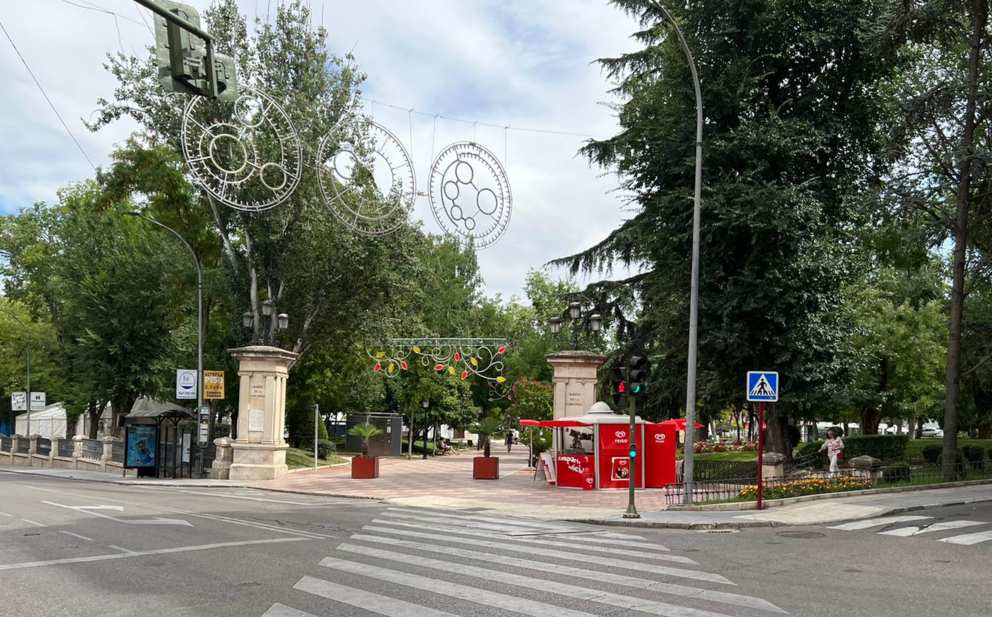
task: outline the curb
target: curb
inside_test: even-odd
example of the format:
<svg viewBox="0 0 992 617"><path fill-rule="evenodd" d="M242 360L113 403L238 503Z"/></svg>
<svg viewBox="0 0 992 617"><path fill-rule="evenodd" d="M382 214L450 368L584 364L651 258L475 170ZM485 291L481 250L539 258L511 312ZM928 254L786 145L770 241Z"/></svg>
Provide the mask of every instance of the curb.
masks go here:
<svg viewBox="0 0 992 617"><path fill-rule="evenodd" d="M6 473L22 475L26 475L76 481L119 485L124 486L147 486L177 488L204 488L208 489L229 488L252 488L247 483L226 484L222 485L214 484L199 484L194 481L170 480L131 480L116 478L104 478L80 477L69 474L65 475L58 475L33 471L29 468L22 469L0 469L0 473Z"/></svg>

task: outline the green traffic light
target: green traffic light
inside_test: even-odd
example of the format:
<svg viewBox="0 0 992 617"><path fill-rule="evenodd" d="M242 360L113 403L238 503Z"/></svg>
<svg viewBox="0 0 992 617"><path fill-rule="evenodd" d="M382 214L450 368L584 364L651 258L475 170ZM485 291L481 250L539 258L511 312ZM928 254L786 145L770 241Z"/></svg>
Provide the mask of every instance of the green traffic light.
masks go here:
<svg viewBox="0 0 992 617"><path fill-rule="evenodd" d="M631 389L633 394L641 394L644 388L642 384L639 383L631 385Z"/></svg>

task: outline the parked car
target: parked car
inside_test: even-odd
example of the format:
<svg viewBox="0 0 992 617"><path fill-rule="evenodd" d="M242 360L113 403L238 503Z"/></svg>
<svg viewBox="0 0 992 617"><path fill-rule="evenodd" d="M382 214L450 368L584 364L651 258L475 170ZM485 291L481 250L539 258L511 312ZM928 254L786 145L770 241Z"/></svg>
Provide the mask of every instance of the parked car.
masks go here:
<svg viewBox="0 0 992 617"><path fill-rule="evenodd" d="M942 438L944 434L943 430L939 426L931 425L927 425L922 428L922 437L927 438Z"/></svg>

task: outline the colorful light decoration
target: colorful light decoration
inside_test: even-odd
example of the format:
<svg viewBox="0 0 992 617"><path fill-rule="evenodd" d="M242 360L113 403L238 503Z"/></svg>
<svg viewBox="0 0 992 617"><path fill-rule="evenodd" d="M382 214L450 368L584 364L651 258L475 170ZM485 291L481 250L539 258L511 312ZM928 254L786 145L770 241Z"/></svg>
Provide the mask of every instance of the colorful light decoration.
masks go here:
<svg viewBox="0 0 992 617"><path fill-rule="evenodd" d="M490 400L497 400L507 397L510 391L504 372L504 357L508 349L507 340L500 338L396 338L389 339L366 353L373 362L372 373L394 377L409 369L411 359L418 358L424 367L432 367L436 373L446 373L463 381L475 376L487 382L491 389Z"/></svg>

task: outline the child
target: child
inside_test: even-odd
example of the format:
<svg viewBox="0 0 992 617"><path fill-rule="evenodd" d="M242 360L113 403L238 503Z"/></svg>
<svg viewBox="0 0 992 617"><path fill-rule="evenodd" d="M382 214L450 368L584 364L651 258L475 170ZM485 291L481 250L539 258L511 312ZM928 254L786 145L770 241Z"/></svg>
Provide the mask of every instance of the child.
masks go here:
<svg viewBox="0 0 992 617"><path fill-rule="evenodd" d="M831 475L839 473L838 461L842 455L844 444L839 435L832 428L827 430L827 439L818 451L827 450L830 463L829 471Z"/></svg>

